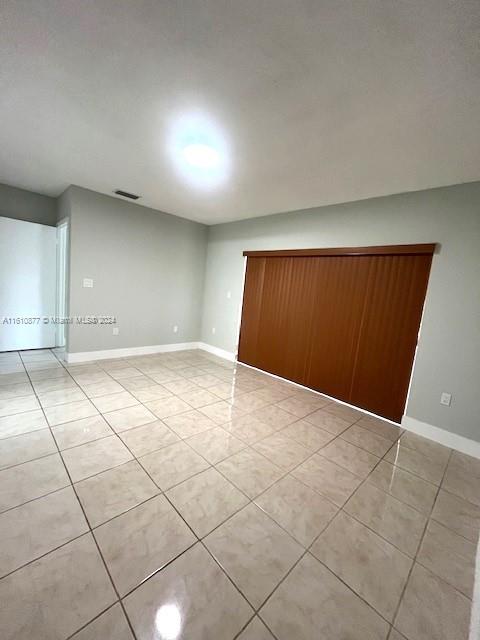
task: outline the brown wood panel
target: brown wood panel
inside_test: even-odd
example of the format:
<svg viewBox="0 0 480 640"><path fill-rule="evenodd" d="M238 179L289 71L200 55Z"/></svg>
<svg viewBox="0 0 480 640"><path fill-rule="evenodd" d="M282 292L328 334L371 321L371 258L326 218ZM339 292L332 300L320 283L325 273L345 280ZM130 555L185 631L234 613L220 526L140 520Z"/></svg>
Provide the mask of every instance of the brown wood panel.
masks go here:
<svg viewBox="0 0 480 640"><path fill-rule="evenodd" d="M262 309L263 284L266 259L260 257L258 258L251 258L247 260L244 289L239 345L241 345L242 357L242 361L258 368L264 368L258 358L258 334Z"/></svg>
<svg viewBox="0 0 480 640"><path fill-rule="evenodd" d="M264 295L262 301L262 312L259 325L258 340L258 356L263 368L271 373L305 384L313 312L314 308L315 266L310 259L294 258L282 258L266 261L264 284Z"/></svg>
<svg viewBox="0 0 480 640"><path fill-rule="evenodd" d="M316 291L313 330L310 337L310 347L308 375L305 385L344 401L349 401L351 384L351 374L354 364L364 302L367 289L370 264L370 257L340 257L317 257L308 259L317 264L316 275Z"/></svg>
<svg viewBox="0 0 480 640"><path fill-rule="evenodd" d="M358 344L356 360L352 377L352 383L349 402L400 423L403 414L415 352L432 258L428 254L416 256L387 256L370 258L372 265Z"/></svg>
<svg viewBox="0 0 480 640"><path fill-rule="evenodd" d="M347 256L372 255L406 255L433 254L436 247L436 243L428 243L426 244L400 245L370 246L366 247L352 247L309 249L283 250L249 251L244 251L243 255L249 257L297 257L320 256L338 256L342 255Z"/></svg>
<svg viewBox="0 0 480 640"><path fill-rule="evenodd" d="M399 252L387 255L381 252L307 256L301 255L249 256L247 264L238 360L299 383L396 421L400 421L404 408L433 252Z"/></svg>

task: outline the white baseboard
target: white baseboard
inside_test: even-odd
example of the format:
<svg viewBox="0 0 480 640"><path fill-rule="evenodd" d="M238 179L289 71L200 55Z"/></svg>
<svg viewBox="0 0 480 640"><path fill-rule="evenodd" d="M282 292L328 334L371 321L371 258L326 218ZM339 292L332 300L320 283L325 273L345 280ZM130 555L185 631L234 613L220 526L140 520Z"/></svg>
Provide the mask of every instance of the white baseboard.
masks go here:
<svg viewBox="0 0 480 640"><path fill-rule="evenodd" d="M69 353L65 353L64 359L68 364L99 360L136 356L148 355L152 354L194 349L200 348L198 342L190 342L186 343L178 343L137 347L112 349L96 351Z"/></svg>
<svg viewBox="0 0 480 640"><path fill-rule="evenodd" d="M231 361L236 361L236 354L232 352L227 351L214 346L207 343L199 342L197 347L219 357Z"/></svg>
<svg viewBox="0 0 480 640"><path fill-rule="evenodd" d="M426 423L405 415L402 420L402 427L417 434L430 439L455 450L473 457L480 458L480 442L475 441L465 437Z"/></svg>

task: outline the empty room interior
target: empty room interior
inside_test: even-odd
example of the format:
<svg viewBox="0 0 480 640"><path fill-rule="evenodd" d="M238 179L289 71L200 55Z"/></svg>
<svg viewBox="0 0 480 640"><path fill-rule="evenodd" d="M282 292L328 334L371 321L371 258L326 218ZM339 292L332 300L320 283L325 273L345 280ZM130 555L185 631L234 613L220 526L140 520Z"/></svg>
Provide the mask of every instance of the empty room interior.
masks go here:
<svg viewBox="0 0 480 640"><path fill-rule="evenodd" d="M160 0L6 0L0 2L0 633L1 640L480 640L480 5L477 0L297 0L169 2Z"/></svg>

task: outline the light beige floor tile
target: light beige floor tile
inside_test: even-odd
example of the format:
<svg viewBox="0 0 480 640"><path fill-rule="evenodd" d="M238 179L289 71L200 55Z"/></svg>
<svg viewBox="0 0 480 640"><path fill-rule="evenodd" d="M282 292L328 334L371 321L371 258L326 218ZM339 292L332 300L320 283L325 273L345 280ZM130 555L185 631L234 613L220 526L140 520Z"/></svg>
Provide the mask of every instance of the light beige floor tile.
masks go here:
<svg viewBox="0 0 480 640"><path fill-rule="evenodd" d="M2 417L31 411L41 408L36 397L32 395L29 396L16 397L8 399L0 400L0 417Z"/></svg>
<svg viewBox="0 0 480 640"><path fill-rule="evenodd" d="M92 399L97 398L108 395L117 393L121 393L124 389L120 384L112 379L110 379L99 383L86 385L82 385L82 389L87 396Z"/></svg>
<svg viewBox="0 0 480 640"><path fill-rule="evenodd" d="M131 378L137 376L142 376L142 373L137 369L133 367L125 367L121 368L116 368L110 371L109 373L111 376L113 378L120 381L123 379Z"/></svg>
<svg viewBox="0 0 480 640"><path fill-rule="evenodd" d="M24 396L34 395L33 386L28 382L20 382L12 384L0 386L0 401Z"/></svg>
<svg viewBox="0 0 480 640"><path fill-rule="evenodd" d="M265 423L250 414L246 414L232 419L233 420L221 426L226 430L227 430L248 444L252 444L270 435L276 431L275 427Z"/></svg>
<svg viewBox="0 0 480 640"><path fill-rule="evenodd" d="M395 629L392 628L391 631L390 636L389 634L388 640L407 640L406 638Z"/></svg>
<svg viewBox="0 0 480 640"><path fill-rule="evenodd" d="M323 447L336 437L332 434L322 429L311 424L304 420L300 420L286 427L279 432L282 435L289 437L305 447L312 453Z"/></svg>
<svg viewBox="0 0 480 640"><path fill-rule="evenodd" d="M203 388L210 389L218 385L223 384L220 379L213 375L209 374L202 374L204 375L195 376L190 379L198 386Z"/></svg>
<svg viewBox="0 0 480 640"><path fill-rule="evenodd" d="M411 557L415 555L426 524L426 519L424 515L370 484L365 484L354 493L345 506L345 511L372 529L399 549Z"/></svg>
<svg viewBox="0 0 480 640"><path fill-rule="evenodd" d="M480 460L455 452L454 453L448 466L442 485L442 488L480 507Z"/></svg>
<svg viewBox="0 0 480 640"><path fill-rule="evenodd" d="M6 373L0 373L0 387L6 385L24 382L25 383L29 382L29 379L25 371L21 370L23 371L18 372Z"/></svg>
<svg viewBox="0 0 480 640"><path fill-rule="evenodd" d="M127 391L122 391L94 398L92 398L92 402L100 412L105 413L140 404L139 401L131 394Z"/></svg>
<svg viewBox="0 0 480 640"><path fill-rule="evenodd" d="M0 511L14 507L69 485L70 482L64 466L58 453L6 469L0 472Z"/></svg>
<svg viewBox="0 0 480 640"><path fill-rule="evenodd" d="M275 405L271 405L256 410L252 412L252 415L276 430L279 430L298 420L297 417Z"/></svg>
<svg viewBox="0 0 480 640"><path fill-rule="evenodd" d="M94 405L88 400L83 400L46 408L44 408L45 414L50 426L61 424L99 414Z"/></svg>
<svg viewBox="0 0 480 640"><path fill-rule="evenodd" d="M62 452L63 458L73 482L77 482L88 477L124 463L132 459L133 457L125 446L117 436L109 436L72 448L66 450Z"/></svg>
<svg viewBox="0 0 480 640"><path fill-rule="evenodd" d="M279 640L312 640L316 639L369 640L385 640L389 629L389 624L311 555L306 554L270 598L259 614Z"/></svg>
<svg viewBox="0 0 480 640"><path fill-rule="evenodd" d="M310 451L302 445L279 433L274 434L254 444L253 448L266 457L279 467L286 470L290 470L297 466L311 455Z"/></svg>
<svg viewBox="0 0 480 640"><path fill-rule="evenodd" d="M311 489L293 477L288 475L280 480L255 499L255 503L302 545L307 548L313 541L325 528L337 512L338 508Z"/></svg>
<svg viewBox="0 0 480 640"><path fill-rule="evenodd" d="M209 391L214 394L219 398L231 402L235 398L239 397L248 393L249 389L244 389L241 385L233 383L228 382L224 382L220 379L213 376L209 377L216 379L216 383L207 387ZM192 381L197 381L194 377Z"/></svg>
<svg viewBox="0 0 480 640"><path fill-rule="evenodd" d="M134 640L134 638L120 604L117 603L89 624L83 629L72 637L72 640Z"/></svg>
<svg viewBox="0 0 480 640"><path fill-rule="evenodd" d="M224 460L216 465L217 469L242 491L252 499L257 496L285 474L285 470L281 469L253 449L248 448L243 450Z"/></svg>
<svg viewBox="0 0 480 640"><path fill-rule="evenodd" d="M339 417L327 412L323 409L320 409L305 417L306 421L336 436L345 431L352 423Z"/></svg>
<svg viewBox="0 0 480 640"><path fill-rule="evenodd" d="M336 402L332 402L323 407L326 412L339 417L347 421L351 424L364 417L365 415L364 413L358 410L348 406Z"/></svg>
<svg viewBox="0 0 480 640"><path fill-rule="evenodd" d="M133 454L134 456L139 457L173 443L178 441L179 437L172 431L160 420L156 420L145 425L124 431L119 434L120 437Z"/></svg>
<svg viewBox="0 0 480 640"><path fill-rule="evenodd" d="M438 487L396 466L382 460L367 479L367 483L373 484L384 491L427 515L430 514L438 489Z"/></svg>
<svg viewBox="0 0 480 640"><path fill-rule="evenodd" d="M157 417L161 419L188 411L192 411L190 405L175 396L163 398L144 403L151 410Z"/></svg>
<svg viewBox="0 0 480 640"><path fill-rule="evenodd" d="M391 441L368 430L356 424L354 424L341 434L341 438L354 445L371 453L378 457L383 457L392 445Z"/></svg>
<svg viewBox="0 0 480 640"><path fill-rule="evenodd" d="M38 397L40 402L43 407L51 407L76 401L85 400L86 396L80 388L77 386L75 387L69 387L65 389L47 391L39 394Z"/></svg>
<svg viewBox="0 0 480 640"><path fill-rule="evenodd" d="M434 441L423 437L411 432L405 431L398 443L403 447L409 448L418 452L426 457L444 464L445 465L450 457L451 449L448 448Z"/></svg>
<svg viewBox="0 0 480 640"><path fill-rule="evenodd" d="M303 418L317 410L323 406L325 406L325 401L320 400L316 401L312 398L308 400L293 396L285 399L277 403L277 406L299 418Z"/></svg>
<svg viewBox="0 0 480 640"><path fill-rule="evenodd" d="M248 446L243 441L238 439L231 433L220 427L213 428L188 438L187 443L209 462L215 464L241 450Z"/></svg>
<svg viewBox="0 0 480 640"><path fill-rule="evenodd" d="M474 581L476 552L476 545L434 521L430 520L417 557L417 561L471 599Z"/></svg>
<svg viewBox="0 0 480 640"><path fill-rule="evenodd" d="M181 378L176 380L163 383L166 389L175 394L178 395L198 390L198 386L193 382L184 378Z"/></svg>
<svg viewBox="0 0 480 640"><path fill-rule="evenodd" d="M476 543L478 539L480 530L480 507L477 506L461 498L440 489L431 517L448 528L471 541Z"/></svg>
<svg viewBox="0 0 480 640"><path fill-rule="evenodd" d="M141 457L139 461L160 488L164 491L198 473L208 468L210 464L193 450L193 449L183 442L178 442Z"/></svg>
<svg viewBox="0 0 480 640"><path fill-rule="evenodd" d="M143 375L144 374L130 378L122 378L120 381L122 386L126 389L131 392L152 386L154 382L150 377Z"/></svg>
<svg viewBox="0 0 480 640"><path fill-rule="evenodd" d="M112 436L115 434L101 415L96 415L90 417L72 421L52 427L52 432L60 450L63 450L93 441L108 436Z"/></svg>
<svg viewBox="0 0 480 640"><path fill-rule="evenodd" d="M252 609L201 545L197 544L178 558L167 567L147 581L125 599L124 603L138 640L156 640L162 638L184 638L190 640L231 640L241 630L253 613Z"/></svg>
<svg viewBox="0 0 480 640"><path fill-rule="evenodd" d="M46 428L49 427L43 413L41 409L24 413L0 418L0 439L1 439Z"/></svg>
<svg viewBox="0 0 480 640"><path fill-rule="evenodd" d="M251 503L235 515L205 538L205 544L237 586L255 608L259 607L303 553L303 548L260 509Z"/></svg>
<svg viewBox="0 0 480 640"><path fill-rule="evenodd" d="M137 461L134 460L103 472L80 482L75 485L76 490L92 528L97 526L139 504L159 493L159 490Z"/></svg>
<svg viewBox="0 0 480 640"><path fill-rule="evenodd" d="M47 553L53 549L88 531L88 526L72 487L68 487L0 514L0 538L3 542L0 546L0 577L37 558Z"/></svg>
<svg viewBox="0 0 480 640"><path fill-rule="evenodd" d="M468 635L470 616L470 601L452 587L421 566L416 563L411 575L394 625L410 640L466 640Z"/></svg>
<svg viewBox="0 0 480 640"><path fill-rule="evenodd" d="M177 434L181 438L186 438L215 427L215 422L198 411L196 410L191 410L180 414L164 418L165 424Z"/></svg>
<svg viewBox="0 0 480 640"><path fill-rule="evenodd" d="M395 465L417 475L423 479L437 485L441 482L446 466L446 460L437 460L428 458L418 451L413 449L408 448L402 445L401 440L386 454L385 459Z"/></svg>
<svg viewBox="0 0 480 640"><path fill-rule="evenodd" d="M157 496L95 529L94 533L115 584L121 596L123 596L190 546L195 543L196 539L189 529L164 496Z"/></svg>
<svg viewBox="0 0 480 640"><path fill-rule="evenodd" d="M323 456L361 478L365 478L373 469L379 461L379 458L368 452L355 446L340 438L337 438L318 451L318 455Z"/></svg>
<svg viewBox="0 0 480 640"><path fill-rule="evenodd" d="M144 403L164 398L173 397L173 394L162 386L158 384L154 384L153 380L151 385L147 387L143 387L139 389L132 390L131 392L140 402Z"/></svg>
<svg viewBox="0 0 480 640"><path fill-rule="evenodd" d="M54 391L72 389L76 389L78 387L74 380L69 376L68 377L54 378L50 378L43 380L33 381L33 385L36 393L39 395L43 393Z"/></svg>
<svg viewBox="0 0 480 640"><path fill-rule="evenodd" d="M217 425L223 425L228 422L245 414L246 410L238 408L229 402L223 401L218 401L214 403L200 408L199 411L200 411Z"/></svg>
<svg viewBox="0 0 480 640"><path fill-rule="evenodd" d="M211 467L178 485L167 492L167 496L172 503L199 538L203 537L248 503L248 499L216 470Z"/></svg>
<svg viewBox="0 0 480 640"><path fill-rule="evenodd" d="M405 586L412 563L411 559L372 531L341 511L313 545L310 551L336 575L374 608L387 620L392 621Z"/></svg>
<svg viewBox="0 0 480 640"><path fill-rule="evenodd" d="M104 414L104 417L113 429L118 433L156 421L156 416L143 405L137 405L109 412Z"/></svg>
<svg viewBox="0 0 480 640"><path fill-rule="evenodd" d="M361 427L370 431L380 436L395 442L402 435L403 431L401 428L384 420L372 416L364 415L356 424Z"/></svg>
<svg viewBox="0 0 480 640"><path fill-rule="evenodd" d="M266 386L249 393L249 396L253 398L257 398L263 401L266 405L271 404L280 403L290 397L292 397L292 393L282 389L271 386ZM289 412L295 414L294 409ZM288 411L287 407L280 407L283 408Z"/></svg>
<svg viewBox="0 0 480 640"><path fill-rule="evenodd" d="M256 616L251 621L247 626L243 632L238 636L238 640L274 640L274 638L270 632L261 620Z"/></svg>
<svg viewBox="0 0 480 640"><path fill-rule="evenodd" d="M316 491L338 506L341 507L361 483L361 479L350 472L318 454L314 455L292 471L292 475L299 480Z"/></svg>
<svg viewBox="0 0 480 640"><path fill-rule="evenodd" d="M0 581L0 600L3 605L0 609L0 624L3 640L64 640L115 601L115 594L91 534L86 534L19 570Z"/></svg>
<svg viewBox="0 0 480 640"><path fill-rule="evenodd" d="M48 369L50 370L29 371L29 377L32 382L40 381L50 379L63 379L70 380L71 378L69 373L66 369L59 367L61 368Z"/></svg>
<svg viewBox="0 0 480 640"><path fill-rule="evenodd" d="M201 389L197 388L197 390L189 391L189 392L180 394L179 397L186 402L192 407L196 409L211 404L218 402L218 397L211 393L205 389Z"/></svg>
<svg viewBox="0 0 480 640"><path fill-rule="evenodd" d="M91 386L96 384L101 385L112 380L112 378L105 372L101 370L89 372L82 373L78 373L75 371L70 370L70 373L80 387Z"/></svg>
<svg viewBox="0 0 480 640"><path fill-rule="evenodd" d="M49 429L43 429L38 431L11 437L3 440L0 445L0 470L18 464L30 461L56 452L57 450L54 440Z"/></svg>

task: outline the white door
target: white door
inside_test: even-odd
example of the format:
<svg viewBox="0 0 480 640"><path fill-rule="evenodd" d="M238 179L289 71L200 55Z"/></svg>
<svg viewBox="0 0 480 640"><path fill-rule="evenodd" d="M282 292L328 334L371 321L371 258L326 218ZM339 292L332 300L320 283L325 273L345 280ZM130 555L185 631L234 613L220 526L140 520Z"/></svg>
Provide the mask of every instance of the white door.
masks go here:
<svg viewBox="0 0 480 640"><path fill-rule="evenodd" d="M56 228L43 225L0 217L0 351L55 347L55 324L48 320L55 316L56 304Z"/></svg>

